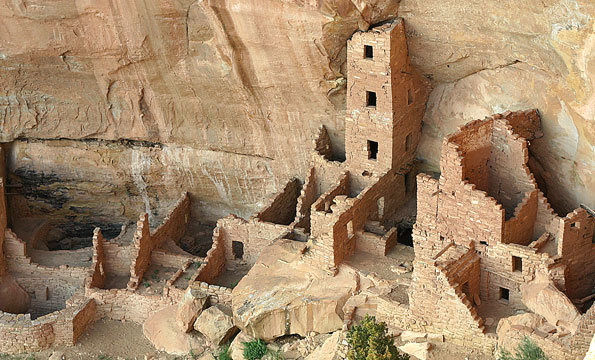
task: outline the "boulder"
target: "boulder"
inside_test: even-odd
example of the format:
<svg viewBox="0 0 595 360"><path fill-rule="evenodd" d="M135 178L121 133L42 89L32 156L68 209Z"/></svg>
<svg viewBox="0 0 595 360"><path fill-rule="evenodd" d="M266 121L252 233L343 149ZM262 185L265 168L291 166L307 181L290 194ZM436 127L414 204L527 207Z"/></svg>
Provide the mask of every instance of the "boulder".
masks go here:
<svg viewBox="0 0 595 360"><path fill-rule="evenodd" d="M569 298L557 288L547 275L537 272L535 279L521 286L522 302L532 311L546 319L550 324L568 331L573 334L577 331L580 321L581 315Z"/></svg>
<svg viewBox="0 0 595 360"><path fill-rule="evenodd" d="M337 331L330 337L319 347L304 359L307 360L337 360L341 359L340 351L341 343L344 337L344 333Z"/></svg>
<svg viewBox="0 0 595 360"><path fill-rule="evenodd" d="M424 343L409 343L399 347L398 349L403 352L420 360L425 360L428 358L429 352L431 348L431 344L426 342Z"/></svg>
<svg viewBox="0 0 595 360"><path fill-rule="evenodd" d="M143 332L146 338L154 345L157 350L166 352L175 355L187 355L192 349L196 353L202 352L206 345L203 339L195 334L181 332L175 321L178 306L172 305L155 312L149 316L143 325Z"/></svg>
<svg viewBox="0 0 595 360"><path fill-rule="evenodd" d="M227 341L237 332L237 328L233 323L232 317L228 315L217 306L212 306L205 310L199 315L194 324L194 329L202 333L213 345L221 345Z"/></svg>
<svg viewBox="0 0 595 360"><path fill-rule="evenodd" d="M207 294L199 290L189 287L185 293L178 307L176 314L176 323L181 330L187 333L191 331L197 318L201 313L208 299Z"/></svg>
<svg viewBox="0 0 595 360"><path fill-rule="evenodd" d="M236 323L243 331L254 337L269 340L285 335L294 334L305 336L311 332L328 333L341 329L343 324L343 307L351 295L358 287L358 276L352 269L341 266L336 276L330 275L326 272L302 260L303 243L287 240L279 240L272 245L265 248L254 266L233 290L232 305Z"/></svg>
<svg viewBox="0 0 595 360"><path fill-rule="evenodd" d="M244 360L243 353L243 343L251 341L255 339L243 332L240 332L235 338L232 342L229 349L229 354L233 360Z"/></svg>
<svg viewBox="0 0 595 360"><path fill-rule="evenodd" d="M0 276L0 310L8 313L17 314L27 313L29 309L31 300L29 295L18 283L18 282L9 275Z"/></svg>
<svg viewBox="0 0 595 360"><path fill-rule="evenodd" d="M496 331L498 339L498 348L506 349L511 351L517 348L517 346L524 337L533 334L534 330L543 327L546 322L544 318L533 313L525 313L500 319Z"/></svg>

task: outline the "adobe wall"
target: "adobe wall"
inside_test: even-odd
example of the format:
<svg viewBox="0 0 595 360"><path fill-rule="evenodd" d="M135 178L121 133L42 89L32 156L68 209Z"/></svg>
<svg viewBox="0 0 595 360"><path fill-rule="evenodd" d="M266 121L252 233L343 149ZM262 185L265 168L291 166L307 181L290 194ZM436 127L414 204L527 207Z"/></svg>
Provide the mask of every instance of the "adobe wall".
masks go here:
<svg viewBox="0 0 595 360"><path fill-rule="evenodd" d="M276 239L281 236L290 232L290 227L283 225L259 222L254 219L247 221L234 215L230 215L225 218L219 220L217 226L223 239L226 260L234 260L236 256L233 251L233 242L239 242L243 244L243 260L250 264L255 264L263 248L269 245Z"/></svg>
<svg viewBox="0 0 595 360"><path fill-rule="evenodd" d="M92 273L90 277L87 281L88 286L99 288L104 288L107 275L105 268L104 238L99 228L95 228L93 236L93 248L92 269Z"/></svg>
<svg viewBox="0 0 595 360"><path fill-rule="evenodd" d="M369 219L378 219L379 209L378 201L384 199L383 217L390 217L406 200L408 195L405 189L405 180L403 175L396 171L391 171L381 177L377 182L363 190L356 198L350 198L346 196L349 186L349 174L342 178L337 187L323 195L313 204L311 219L312 236L314 243L310 252L310 261L330 269L336 268L342 261L350 256L355 251L356 243L356 234L364 232L365 222Z"/></svg>
<svg viewBox="0 0 595 360"><path fill-rule="evenodd" d="M537 189L533 176L527 166L528 158L528 149L527 142L514 131L513 127L505 121L501 119L496 114L493 121L493 129L491 141L492 147L489 162L489 185L488 194L498 200L504 207L507 213L507 217L511 217L516 207L522 200L525 194Z"/></svg>
<svg viewBox="0 0 595 360"><path fill-rule="evenodd" d="M110 275L130 277L131 261L131 246L122 246L112 242L108 242L103 239L103 250L105 254L104 263L105 272Z"/></svg>
<svg viewBox="0 0 595 360"><path fill-rule="evenodd" d="M128 284L128 288L133 290L138 288L142 280L144 273L150 264L151 256L152 251L161 247L165 241L171 240L177 243L186 231L189 218L190 204L190 200L188 195L185 191L165 219L163 223L153 232L150 231L149 219L146 213L140 216L137 226L130 252L131 257L130 274L130 280Z"/></svg>
<svg viewBox="0 0 595 360"><path fill-rule="evenodd" d="M200 266L192 280L195 281L204 282L208 284L212 283L225 269L226 260L224 239L220 227L214 228L213 237L213 243L211 249L208 250L205 260Z"/></svg>
<svg viewBox="0 0 595 360"><path fill-rule="evenodd" d="M185 290L169 287L165 287L162 295L142 295L127 289L113 289L107 290L87 287L85 290L85 296L95 301L97 306L96 319L106 318L121 321L126 320L141 324L148 318L150 314L164 307L177 304L181 301Z"/></svg>
<svg viewBox="0 0 595 360"><path fill-rule="evenodd" d="M36 316L64 309L67 300L73 296L76 291L84 286L84 282L89 269L72 267L64 265L57 268L42 266L31 262L31 259L26 256L26 244L18 238L9 230L5 230L5 236L6 241L5 246L7 267L8 271L22 287L26 291L31 295L31 309L35 309L33 315Z"/></svg>
<svg viewBox="0 0 595 360"><path fill-rule="evenodd" d="M310 233L310 226L311 206L317 199L319 195L317 191L315 173L315 168L311 167L306 178L297 201L296 210L296 218L294 223L294 227L302 228L308 233Z"/></svg>
<svg viewBox="0 0 595 360"><path fill-rule="evenodd" d="M290 225L296 217L297 203L302 186L301 182L297 179L291 179L282 190L276 193L256 216L258 221L284 225Z"/></svg>
<svg viewBox="0 0 595 360"><path fill-rule="evenodd" d="M385 235L381 236L373 233L367 232L356 233L356 251L362 251L379 256L384 256L398 243L398 231L397 227L392 227Z"/></svg>
<svg viewBox="0 0 595 360"><path fill-rule="evenodd" d="M558 243L558 253L562 257L562 261L566 266L566 293L570 299L579 299L592 294L595 287L595 244L592 239L595 225L595 219L591 216L583 209L577 209L560 220L560 227Z"/></svg>
<svg viewBox="0 0 595 360"><path fill-rule="evenodd" d="M465 347L477 349L485 353L491 353L495 344L495 340L486 336L484 332L483 321L479 316L473 304L462 291L462 283L456 281L464 281L472 284L476 282L479 275L477 271L479 261L472 248L457 261L456 268L465 269L459 273L450 271L444 268L436 267L433 260L416 258L414 262L414 281L411 286L410 293L410 308L413 319L427 332L443 333L447 340Z"/></svg>
<svg viewBox="0 0 595 360"><path fill-rule="evenodd" d="M44 350L54 345L73 346L92 320L95 314L95 302L92 300L78 299L71 302L66 309L32 320L29 314L23 315L17 315L0 312L0 353L13 354Z"/></svg>
<svg viewBox="0 0 595 360"><path fill-rule="evenodd" d="M345 121L345 136L347 168L353 171L354 178L359 178L364 172L378 176L392 168L397 169L413 160L415 152L421 133L421 122L429 90L428 84L413 68L409 62L404 23L402 19L397 19L393 22L372 28L367 31L354 34L347 44L347 115ZM376 159L369 157L368 141L374 141L379 145ZM367 91L375 92L377 98L375 107L367 106ZM373 58L368 58L365 53L365 46L373 47Z"/></svg>

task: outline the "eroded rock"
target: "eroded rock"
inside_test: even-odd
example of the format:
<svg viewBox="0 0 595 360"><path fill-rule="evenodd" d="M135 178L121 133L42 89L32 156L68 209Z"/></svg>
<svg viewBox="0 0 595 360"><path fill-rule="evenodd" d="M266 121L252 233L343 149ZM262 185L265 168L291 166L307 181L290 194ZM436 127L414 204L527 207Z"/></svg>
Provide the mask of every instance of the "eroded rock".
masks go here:
<svg viewBox="0 0 595 360"><path fill-rule="evenodd" d="M192 349L196 352L200 352L204 349L206 345L203 340L195 334L182 332L176 324L175 318L178 306L172 305L162 309L149 316L143 325L143 332L146 338L154 345L156 349L175 355L187 355Z"/></svg>
<svg viewBox="0 0 595 360"><path fill-rule="evenodd" d="M294 334L305 336L311 332L326 333L341 329L343 324L343 306L352 293L358 286L356 274L350 268L342 267L334 278L326 272L302 261L299 249L303 244L285 240L280 240L264 249L256 264L234 289L232 303L236 324L244 331L252 336L268 340L285 335Z"/></svg>
<svg viewBox="0 0 595 360"><path fill-rule="evenodd" d="M212 344L221 345L231 338L237 331L236 327L233 323L232 316L228 315L217 306L211 306L199 315L194 324L194 329L203 334Z"/></svg>
<svg viewBox="0 0 595 360"><path fill-rule="evenodd" d="M197 318L201 313L208 299L208 295L198 289L193 289L189 287L183 297L178 307L176 314L176 323L182 331L187 333L191 331Z"/></svg>

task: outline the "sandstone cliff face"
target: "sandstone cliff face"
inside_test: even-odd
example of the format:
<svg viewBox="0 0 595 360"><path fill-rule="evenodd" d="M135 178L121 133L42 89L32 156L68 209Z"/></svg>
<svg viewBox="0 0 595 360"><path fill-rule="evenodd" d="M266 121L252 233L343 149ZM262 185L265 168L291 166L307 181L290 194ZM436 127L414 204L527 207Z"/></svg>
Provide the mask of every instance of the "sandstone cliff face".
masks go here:
<svg viewBox="0 0 595 360"><path fill-rule="evenodd" d="M354 31L396 16L405 17L412 61L435 85L424 121L424 136L418 153L427 170L437 170L441 137L467 121L497 112L537 107L543 116L544 138L532 142L533 170L547 185L549 197L561 213L582 203L595 207L595 161L595 33L595 4L590 0L529 0L521 2L458 0L239 0L94 1L90 0L5 0L0 3L0 140L21 139L9 149L13 183L24 182L27 177L48 179L43 197L33 189L23 197L14 196L10 206L19 210L27 197L33 214L46 212L49 205L66 218L94 213L95 204L112 207L107 213L130 218L128 214L160 206L176 198L182 188L197 197L195 215L210 221L231 211L247 217L292 176L305 176L312 137L321 123L327 126L337 151L343 148L345 42ZM52 196L61 196L61 204L48 205Z"/></svg>

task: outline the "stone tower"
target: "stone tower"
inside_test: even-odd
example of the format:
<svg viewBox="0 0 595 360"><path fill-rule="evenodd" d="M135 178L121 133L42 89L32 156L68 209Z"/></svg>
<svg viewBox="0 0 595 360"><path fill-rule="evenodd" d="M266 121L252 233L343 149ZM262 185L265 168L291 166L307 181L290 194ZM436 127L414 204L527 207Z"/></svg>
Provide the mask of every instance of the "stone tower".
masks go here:
<svg viewBox="0 0 595 360"><path fill-rule="evenodd" d="M421 132L421 123L428 93L428 87L425 81L410 65L403 20L399 19L373 28L366 32L357 32L347 43L347 54L348 77L347 86L347 105L345 128L346 159L348 167L355 176L376 176L381 175L392 169L397 170L413 161Z"/></svg>

